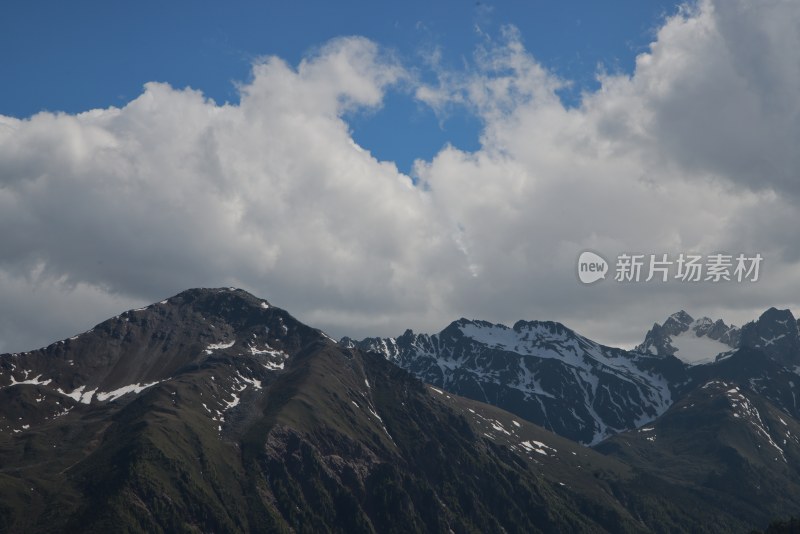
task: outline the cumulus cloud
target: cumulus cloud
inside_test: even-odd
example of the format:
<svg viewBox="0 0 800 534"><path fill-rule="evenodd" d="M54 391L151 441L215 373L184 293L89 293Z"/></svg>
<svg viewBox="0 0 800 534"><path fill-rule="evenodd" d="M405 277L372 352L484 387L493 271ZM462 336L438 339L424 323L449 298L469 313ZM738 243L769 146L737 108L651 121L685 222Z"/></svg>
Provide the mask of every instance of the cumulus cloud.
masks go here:
<svg viewBox="0 0 800 534"><path fill-rule="evenodd" d="M707 173L756 190L771 189L797 196L800 190L797 171L800 166L800 156L795 148L800 132L800 102L796 97L800 88L800 66L793 51L800 45L800 6L790 2L774 1L755 6L745 1L720 2L704 0L695 8L685 10L671 19L660 31L650 53L641 55L636 62L636 73L632 79L608 79L604 84L615 97L605 99L603 93L592 99L597 107L608 106L610 124L620 112L651 148L652 155L664 164L674 164L694 176Z"/></svg>
<svg viewBox="0 0 800 534"><path fill-rule="evenodd" d="M469 105L485 122L481 150L472 154L448 147L429 162L418 162L417 171L453 225L458 225L470 247L470 260L484 281L454 296L453 306L467 313L510 319L521 310L534 310L535 315L561 319L601 338L634 339L642 329L641 321L625 331L632 318L648 317L652 321L681 306L698 313L721 313L727 320L747 321L768 305L797 306L785 291L796 282L796 242L787 234L799 223L795 194L800 179L796 150L797 99L791 98L796 62L786 45L798 37L798 27L775 22L796 19L798 8L776 1L757 13L745 3L708 3L686 8L665 22L649 52L638 57L633 75L603 75L598 92L584 95L580 109L565 109L555 94L562 82L546 72L522 46L513 30L480 54L473 72L442 76L437 87L422 87L417 93L441 109L444 103ZM619 253L762 253L767 259L763 279L753 286L670 284L599 285L590 289L573 284L575 257L584 249L604 251L611 260ZM774 64L768 81L752 59L754 50ZM757 39L776 32L786 35Z"/></svg>
<svg viewBox="0 0 800 534"><path fill-rule="evenodd" d="M395 314L424 315L434 291L432 271L458 252L432 213L424 196L392 163L380 162L354 143L342 116L353 108L379 106L386 87L406 76L402 68L382 57L376 45L364 39L349 38L332 41L294 69L274 56L254 65L252 81L242 86L239 105L217 105L193 90L177 90L163 84L147 83L143 94L123 108L96 110L77 115L41 113L26 120L4 119L0 142L0 222L5 230L0 238L0 267L30 288L49 280L64 288L64 299L83 300L75 285L83 284L134 299L156 299L191 286L241 285L312 319L341 326L347 321L369 324ZM15 349L13 328L3 333ZM14 307L9 301L3 315L14 316ZM43 308L41 322L53 320Z"/></svg>
<svg viewBox="0 0 800 534"><path fill-rule="evenodd" d="M602 75L599 91L585 95L580 108L564 108L556 92L565 82L549 74L523 46L523 36L509 27L496 42L487 41L464 72L441 72L436 87L418 83L402 63L365 38L342 38L331 41L294 67L272 56L255 63L251 80L240 85L240 103L219 105L193 90L149 82L140 96L125 106L72 115L44 113L23 120L0 116L0 336L0 350L28 349L87 328L110 314L196 286L239 285L335 335L397 334L407 327L433 332L461 315L491 320L556 319L607 342L635 343L650 323L679 308L742 322L769 305L798 306L786 290L798 282L798 250L792 229L798 225L798 65L793 56L800 35L797 5L776 0L754 9L746 2L707 1L667 19L632 75ZM380 107L386 93L398 84L417 84L416 98L440 111L460 105L482 119L481 148L471 153L447 146L430 161L415 163L416 185L391 162L379 161L352 140L346 118L349 112ZM579 251L588 248L603 253L760 252L767 258L758 284L578 284L574 269Z"/></svg>

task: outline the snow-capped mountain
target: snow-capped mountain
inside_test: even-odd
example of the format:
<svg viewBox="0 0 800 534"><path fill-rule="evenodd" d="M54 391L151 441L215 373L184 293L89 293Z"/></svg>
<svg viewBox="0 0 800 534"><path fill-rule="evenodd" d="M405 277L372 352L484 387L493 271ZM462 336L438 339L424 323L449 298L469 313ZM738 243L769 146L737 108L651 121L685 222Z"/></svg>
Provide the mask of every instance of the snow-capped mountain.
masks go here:
<svg viewBox="0 0 800 534"><path fill-rule="evenodd" d="M662 326L656 322L646 335L643 343L636 347L637 351L663 356L674 356L688 364L699 364L713 362L718 356L738 347L742 331L734 325L727 325L721 320L713 320L707 317L703 317L696 320L682 310L669 316Z"/></svg>
<svg viewBox="0 0 800 534"><path fill-rule="evenodd" d="M360 341L344 338L340 343L376 352L430 384L467 397L498 406L568 438L587 444L594 444L615 433L644 425L661 414L673 403L673 393L685 379L683 366L677 359L607 347L594 342L555 322L519 321L513 327L461 318L436 335L415 334L409 330L397 338L370 338Z"/></svg>

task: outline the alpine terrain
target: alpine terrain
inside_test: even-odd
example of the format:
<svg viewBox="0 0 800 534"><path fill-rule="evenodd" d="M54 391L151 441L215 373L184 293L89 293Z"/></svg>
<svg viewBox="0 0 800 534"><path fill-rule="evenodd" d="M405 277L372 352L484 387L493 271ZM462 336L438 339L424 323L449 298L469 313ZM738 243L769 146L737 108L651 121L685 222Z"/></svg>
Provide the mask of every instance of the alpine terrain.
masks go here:
<svg viewBox="0 0 800 534"><path fill-rule="evenodd" d="M460 319L435 336L407 333L398 338L337 342L266 301L236 289L192 289L142 309L125 312L84 333L31 352L0 355L0 532L715 532L757 529L800 510L800 408L795 401L800 361L798 324L788 311L771 310L743 328L738 340L722 358L692 365L659 350L628 351L600 345L555 322L518 322L513 328Z"/></svg>

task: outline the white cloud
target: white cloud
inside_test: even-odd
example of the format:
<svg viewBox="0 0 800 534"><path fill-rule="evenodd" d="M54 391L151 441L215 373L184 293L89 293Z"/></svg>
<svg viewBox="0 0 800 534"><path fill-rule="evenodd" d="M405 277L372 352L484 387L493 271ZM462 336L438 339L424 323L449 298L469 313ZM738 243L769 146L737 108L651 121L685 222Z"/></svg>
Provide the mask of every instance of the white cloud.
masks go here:
<svg viewBox="0 0 800 534"><path fill-rule="evenodd" d="M71 115L43 113L25 120L0 117L0 291L0 349L22 350L86 328L118 307L136 306L194 286L240 285L336 335L399 334L405 327L434 331L461 315L492 320L556 319L605 341L635 342L652 322L679 308L742 322L770 305L798 306L787 294L798 281L798 250L792 229L798 227L798 124L797 5L776 0L754 9L745 2L705 2L666 21L649 53L639 56L633 76L604 75L600 91L585 96L581 108L565 110L554 92L565 83L545 71L525 49L516 30L507 29L500 42L488 42L465 72L441 72L439 86L417 86L416 97L440 111L463 105L484 120L480 150L470 154L447 146L431 161L417 161L418 188L390 162L380 162L353 142L345 118L350 111L380 107L386 91L397 83L416 83L406 70L371 42L357 37L333 40L295 68L272 56L254 65L252 81L242 84L240 104L217 105L196 92L152 83L128 106ZM762 252L766 257L762 281L754 285L619 285L608 281L586 288L576 281L573 262L584 247L612 256L619 252Z"/></svg>
<svg viewBox="0 0 800 534"><path fill-rule="evenodd" d="M795 72L797 67L792 46L800 26L776 22L797 19L798 6L774 1L758 12L746 4L704 2L667 20L648 53L638 57L634 75L602 76L600 91L586 95L580 109L565 109L555 96L561 82L542 70L511 31L481 55L473 72L440 77L441 85L419 91L439 108L464 102L486 121L479 153L445 149L431 162L418 162L417 170L439 206L470 244L470 260L481 273L481 282L454 295L453 307L466 314L510 320L522 316L561 319L588 333L610 341L636 338L648 320L661 320L668 312L683 307L697 313L724 313L726 319L742 322L755 316L768 305L798 306L797 299L786 299L786 289L796 282L797 245L789 235L799 222L796 199L790 197L798 188L800 167L794 147L799 139ZM571 269L579 252L588 248L605 252L613 258L619 252L666 253L762 252L767 258L761 282L753 286L683 284L579 287ZM751 58L769 58L771 71L765 74Z"/></svg>
<svg viewBox="0 0 800 534"><path fill-rule="evenodd" d="M354 143L341 116L353 107L378 106L386 87L406 76L402 68L382 58L375 44L361 38L336 39L294 69L277 58L267 58L253 68L253 80L242 87L241 104L218 106L192 90L177 90L163 84L148 83L143 94L122 109L97 110L75 116L43 113L23 121L5 118L0 143L0 223L5 230L0 237L0 267L31 290L45 283L65 287L61 299L85 301L75 284L88 284L131 299L158 299L191 286L241 285L305 316L315 317L313 310L326 310L324 325L336 324L339 311L351 314L356 323L387 320L399 313L423 317L434 289L432 272L458 253L443 228L432 215L426 196L390 163L379 162ZM36 340L3 331L8 348L16 349ZM16 306L7 300L2 316L14 316ZM55 320L45 307L40 320L44 324ZM37 279L21 278L38 269Z"/></svg>

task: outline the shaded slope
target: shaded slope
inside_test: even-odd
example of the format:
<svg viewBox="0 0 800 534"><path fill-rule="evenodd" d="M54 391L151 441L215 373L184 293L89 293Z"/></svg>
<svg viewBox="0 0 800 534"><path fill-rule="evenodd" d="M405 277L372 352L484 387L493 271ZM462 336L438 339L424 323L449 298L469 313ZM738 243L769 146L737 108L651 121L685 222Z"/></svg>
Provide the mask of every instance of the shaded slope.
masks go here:
<svg viewBox="0 0 800 534"><path fill-rule="evenodd" d="M235 439L259 412L255 407L265 388L297 351L313 341L327 340L323 334L296 321L288 313L239 290L189 290L156 305L126 313L101 324L85 334L38 351L0 356L0 397L4 398L0 411L0 489L0 526L11 531L61 531L68 517L70 528L82 529L93 524L98 532L110 526L127 525L133 530L148 530L155 516L168 531L171 525L207 524L207 528L226 530L241 524L238 448ZM162 495L159 505L147 502L151 495Z"/></svg>
<svg viewBox="0 0 800 534"><path fill-rule="evenodd" d="M107 321L72 342L58 343L41 351L0 357L4 381L2 413L11 429L0 434L0 529L11 532L189 532L212 531L239 532L479 532L504 531L517 532L594 530L634 531L638 528L612 500L581 497L538 472L523 453L484 435L478 423L460 413L406 372L379 357L336 345L320 332L298 323L287 313L238 290L192 290L154 306ZM603 510L594 517L580 510Z"/></svg>
<svg viewBox="0 0 800 534"><path fill-rule="evenodd" d="M718 509L725 510L732 520L740 522L740 529L764 526L773 518L785 515L800 507L800 423L744 384L721 380L712 380L697 387L659 419L639 430L618 435L596 446L597 450L620 460L638 470L645 471L676 486L680 492L692 495L709 510Z"/></svg>

